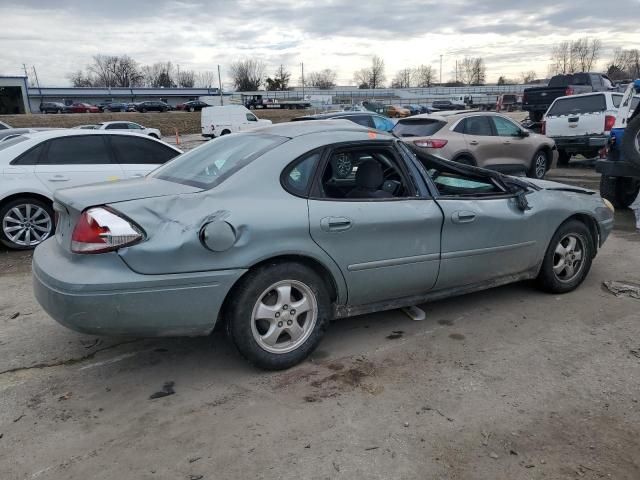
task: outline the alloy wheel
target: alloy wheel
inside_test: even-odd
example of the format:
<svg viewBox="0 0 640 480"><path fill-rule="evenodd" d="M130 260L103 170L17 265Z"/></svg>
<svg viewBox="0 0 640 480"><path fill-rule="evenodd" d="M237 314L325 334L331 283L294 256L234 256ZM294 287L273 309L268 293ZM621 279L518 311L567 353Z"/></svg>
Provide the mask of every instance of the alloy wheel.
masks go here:
<svg viewBox="0 0 640 480"><path fill-rule="evenodd" d="M566 234L559 242L554 252L553 263L553 271L556 278L562 282L568 282L574 279L581 271L584 265L584 255L585 249L583 240L579 235L573 234Z"/></svg>
<svg viewBox="0 0 640 480"><path fill-rule="evenodd" d="M43 208L34 204L27 203L25 204L17 205L9 210L7 212L2 220L2 224L3 232L7 239L17 245L23 247L31 247L37 245L49 237L52 231L53 224L50 214Z"/></svg>
<svg viewBox="0 0 640 480"><path fill-rule="evenodd" d="M254 306L251 321L251 328L254 339L261 348L270 353L283 354L295 350L307 341L315 326L318 314L318 306L315 294L310 287L299 281L293 280L285 280L273 284L261 294Z"/></svg>
<svg viewBox="0 0 640 480"><path fill-rule="evenodd" d="M546 172L547 160L546 156L542 151L536 155L535 162L535 172L536 178L540 179L544 178Z"/></svg>

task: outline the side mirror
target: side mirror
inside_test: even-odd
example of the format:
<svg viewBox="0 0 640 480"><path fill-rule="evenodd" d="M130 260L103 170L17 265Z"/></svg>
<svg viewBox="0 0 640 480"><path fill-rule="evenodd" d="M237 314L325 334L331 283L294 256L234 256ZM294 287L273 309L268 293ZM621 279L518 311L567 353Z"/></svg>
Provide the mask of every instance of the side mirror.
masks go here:
<svg viewBox="0 0 640 480"><path fill-rule="evenodd" d="M529 137L530 135L530 133L529 132L525 130L521 130L519 136L523 138Z"/></svg>

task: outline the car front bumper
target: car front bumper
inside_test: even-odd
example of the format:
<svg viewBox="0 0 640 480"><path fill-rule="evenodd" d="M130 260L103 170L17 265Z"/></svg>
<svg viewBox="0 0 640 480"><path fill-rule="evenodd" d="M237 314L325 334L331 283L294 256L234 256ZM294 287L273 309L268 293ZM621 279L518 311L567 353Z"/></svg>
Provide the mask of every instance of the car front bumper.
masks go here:
<svg viewBox="0 0 640 480"><path fill-rule="evenodd" d="M213 330L226 295L246 270L242 269L159 275L144 275L131 271L117 253L90 255L80 255L68 253L62 249L54 237L39 245L33 256L33 285L36 298L46 312L59 323L73 330L90 334L128 336L189 336L206 335Z"/></svg>

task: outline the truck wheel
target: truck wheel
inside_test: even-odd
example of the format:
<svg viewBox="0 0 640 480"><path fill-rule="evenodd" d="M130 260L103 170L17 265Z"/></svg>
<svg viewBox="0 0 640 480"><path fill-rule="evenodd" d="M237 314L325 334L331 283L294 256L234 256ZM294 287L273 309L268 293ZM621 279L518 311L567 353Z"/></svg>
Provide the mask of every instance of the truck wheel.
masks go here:
<svg viewBox="0 0 640 480"><path fill-rule="evenodd" d="M640 114L628 122L627 126L624 132L622 140L621 151L623 158L637 166L640 167Z"/></svg>
<svg viewBox="0 0 640 480"><path fill-rule="evenodd" d="M600 193L602 197L610 201L614 207L619 209L628 208L637 197L640 190L640 182L630 177L613 177L602 175L600 181Z"/></svg>
<svg viewBox="0 0 640 480"><path fill-rule="evenodd" d="M557 165L560 166L566 166L568 165L571 158L571 154L563 150L558 150L558 154Z"/></svg>

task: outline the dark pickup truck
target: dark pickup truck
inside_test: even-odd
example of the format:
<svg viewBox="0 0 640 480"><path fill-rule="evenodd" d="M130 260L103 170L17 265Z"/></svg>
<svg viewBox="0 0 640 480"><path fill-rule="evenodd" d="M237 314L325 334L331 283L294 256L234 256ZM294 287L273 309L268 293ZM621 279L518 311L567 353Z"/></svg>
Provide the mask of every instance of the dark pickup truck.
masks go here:
<svg viewBox="0 0 640 480"><path fill-rule="evenodd" d="M523 97L523 110L528 111L530 115L530 119L535 122L540 122L544 114L555 99L559 97L591 92L612 90L614 88L610 79L605 75L598 73L573 73L553 76L546 87L531 87L524 90Z"/></svg>

